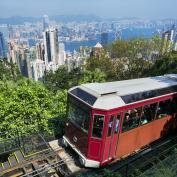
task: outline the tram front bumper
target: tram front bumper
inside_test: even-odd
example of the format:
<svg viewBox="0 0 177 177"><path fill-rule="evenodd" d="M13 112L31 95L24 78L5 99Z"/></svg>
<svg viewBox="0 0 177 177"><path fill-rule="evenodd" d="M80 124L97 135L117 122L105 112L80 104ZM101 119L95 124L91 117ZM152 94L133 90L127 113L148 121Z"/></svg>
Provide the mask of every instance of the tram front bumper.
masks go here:
<svg viewBox="0 0 177 177"><path fill-rule="evenodd" d="M66 147L70 146L79 156L79 158L81 165L86 166L84 167L99 168L100 166L100 162L89 159L88 159L77 149L75 145L73 145L64 135L62 141L64 146Z"/></svg>

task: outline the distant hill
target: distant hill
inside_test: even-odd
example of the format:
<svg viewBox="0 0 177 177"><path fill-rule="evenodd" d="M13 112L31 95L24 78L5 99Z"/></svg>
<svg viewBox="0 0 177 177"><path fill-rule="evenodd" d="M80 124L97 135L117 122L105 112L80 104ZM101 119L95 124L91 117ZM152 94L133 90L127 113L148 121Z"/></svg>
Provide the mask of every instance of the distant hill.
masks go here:
<svg viewBox="0 0 177 177"><path fill-rule="evenodd" d="M94 22L107 21L114 21L131 20L142 20L139 18L133 17L129 17L105 18L101 18L98 16L93 14L83 15L77 14L79 15L61 15L49 16L50 21L51 20L54 20L58 22L64 22L62 23L73 22L91 22L96 21ZM42 21L42 16L38 17L28 17L16 16L12 16L14 17L4 18L0 18L0 24L18 25L23 24L26 22L30 22L33 23L39 21L43 22ZM177 24L177 19L159 19L162 21L167 22L171 21L172 23ZM151 20L155 22L157 21L155 20Z"/></svg>
<svg viewBox="0 0 177 177"><path fill-rule="evenodd" d="M0 24L4 24L17 25L24 24L26 22L35 22L40 20L40 18L28 17L14 16L13 17L5 18L0 18Z"/></svg>
<svg viewBox="0 0 177 177"><path fill-rule="evenodd" d="M95 15L58 15L49 17L51 19L49 20L54 20L58 22L86 22L99 21L103 20L101 18ZM17 16L13 16L15 17L4 18L0 18L0 24L4 24L17 25L24 24L26 22L30 22L34 23L32 22L42 21L42 17L27 17Z"/></svg>
<svg viewBox="0 0 177 177"><path fill-rule="evenodd" d="M111 21L116 21L129 20L140 20L140 18L134 17L119 17L121 18L118 17L116 18L109 18L106 20Z"/></svg>
<svg viewBox="0 0 177 177"><path fill-rule="evenodd" d="M103 20L99 17L95 15L91 15L93 14L89 15L62 15L52 16L50 19L54 20L58 22L75 22L73 21L78 22L90 22L95 21L99 21Z"/></svg>

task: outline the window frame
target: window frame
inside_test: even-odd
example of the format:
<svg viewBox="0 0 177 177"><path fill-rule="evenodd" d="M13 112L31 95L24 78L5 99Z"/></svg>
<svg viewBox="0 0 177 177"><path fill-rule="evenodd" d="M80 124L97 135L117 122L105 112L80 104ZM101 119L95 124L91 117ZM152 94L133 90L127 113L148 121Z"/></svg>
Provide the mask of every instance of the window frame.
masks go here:
<svg viewBox="0 0 177 177"><path fill-rule="evenodd" d="M125 113L129 110L139 108L137 107L142 107L142 111L143 109L146 105L157 104L154 118L153 120L145 124L143 124L139 123L139 126L135 128L139 128L138 127L146 125L154 121L159 120L160 120L167 117L168 116L174 116L172 115L177 114L177 111L176 113L174 112L171 113L173 114L165 116L161 118L157 118L157 113L159 105L159 103L165 101L170 100L172 103L175 98L177 101L177 95L171 94L173 95L164 95L165 98L161 97L163 98L158 99L158 101L152 100L151 101L151 97L149 101L151 102L149 103L148 104L147 100L143 100L147 102L145 103L141 103L143 104L140 106L136 106L132 105L132 106L131 108L131 104L133 104L135 103L130 103L130 107L128 104L129 109L128 107L128 110L127 108L122 111L122 115L121 118L122 116L121 120L122 118L121 129L121 133L124 133L132 130L133 128L126 131L123 131L123 125L125 117ZM141 115L142 117L142 113L141 111ZM141 121L141 118L140 119Z"/></svg>
<svg viewBox="0 0 177 177"><path fill-rule="evenodd" d="M115 127L115 121L116 115L113 114L109 116L108 128L107 132L107 136L105 137L109 137L113 135L111 134L114 133L113 131ZM112 124L111 131L109 125L111 118L112 120Z"/></svg>
<svg viewBox="0 0 177 177"><path fill-rule="evenodd" d="M154 116L154 118L150 121L144 124L141 124L142 113L141 115L140 122L140 126L146 125L158 119L156 119L157 113L157 109L159 104L159 100L158 102L155 102L148 104L143 105L142 107L143 108L148 105L156 104L156 110ZM144 109L142 109L142 110L143 110Z"/></svg>
<svg viewBox="0 0 177 177"><path fill-rule="evenodd" d="M122 130L121 124L122 114L124 113L120 112L116 114L115 115L115 123L114 132L112 133L116 134L120 133ZM118 127L118 131L116 131L116 122L117 118L119 121ZM119 115L119 119L118 118Z"/></svg>
<svg viewBox="0 0 177 177"><path fill-rule="evenodd" d="M103 138L104 129L105 125L105 117L107 117L103 114L94 113L93 115L92 124L91 137L95 139L102 140ZM97 137L94 137L93 134L94 122L95 116L103 116L104 120L103 123L102 136L101 138Z"/></svg>
<svg viewBox="0 0 177 177"><path fill-rule="evenodd" d="M123 120L121 128L121 132L124 133L136 128L140 127L141 125L140 121L141 122L142 111L144 106L138 106L140 107L135 107L128 109L127 109L124 111L123 112L122 117L123 115ZM125 115L129 109L130 110L137 109L137 108L141 108L141 111L139 123L137 127L133 127L127 130L123 130L123 126L125 118Z"/></svg>
<svg viewBox="0 0 177 177"><path fill-rule="evenodd" d="M91 117L92 113L92 110L90 106L89 106L83 102L79 100L79 99L72 95L68 95L67 102L67 116L68 120L78 128L82 130L84 133L89 134L90 124L90 123L92 116ZM75 122L75 121L69 118L69 110L70 104L75 107L79 108L81 110L85 113L88 113L88 120L89 118L88 124L89 122L88 126L88 130L86 130ZM79 107L77 104L84 106L85 106L85 109Z"/></svg>
<svg viewBox="0 0 177 177"><path fill-rule="evenodd" d="M158 109L157 109L156 113L156 117L155 120L159 120L164 118L168 116L171 116L175 113L172 113L168 115L164 116L160 118L159 119L157 115L158 113ZM158 102L158 107L157 108L159 108L160 102L164 102L169 100L171 105L173 98L167 98L169 99L165 99Z"/></svg>

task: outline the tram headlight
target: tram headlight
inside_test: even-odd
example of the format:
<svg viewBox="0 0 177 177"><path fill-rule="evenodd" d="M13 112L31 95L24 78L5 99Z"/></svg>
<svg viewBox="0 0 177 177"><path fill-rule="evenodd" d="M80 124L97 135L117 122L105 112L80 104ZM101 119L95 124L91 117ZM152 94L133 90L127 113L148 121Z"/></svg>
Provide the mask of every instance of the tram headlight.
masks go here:
<svg viewBox="0 0 177 177"><path fill-rule="evenodd" d="M66 147L68 147L68 144L64 138L62 140L62 144Z"/></svg>
<svg viewBox="0 0 177 177"><path fill-rule="evenodd" d="M80 157L79 160L81 164L81 165L85 166L85 160L84 159Z"/></svg>

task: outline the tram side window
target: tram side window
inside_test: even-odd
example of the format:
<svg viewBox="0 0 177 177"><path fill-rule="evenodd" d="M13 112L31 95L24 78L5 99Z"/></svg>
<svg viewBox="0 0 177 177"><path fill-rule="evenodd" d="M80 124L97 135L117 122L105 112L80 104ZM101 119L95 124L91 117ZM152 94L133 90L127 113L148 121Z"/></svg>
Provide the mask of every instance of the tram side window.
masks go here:
<svg viewBox="0 0 177 177"><path fill-rule="evenodd" d="M156 112L157 108L157 103L152 103L154 104L147 105L146 104L143 108L141 119L141 124L145 124L150 122L155 119Z"/></svg>
<svg viewBox="0 0 177 177"><path fill-rule="evenodd" d="M139 126L141 116L142 108L140 107L138 108L132 109L125 112L125 115L122 129L123 131L124 132L137 127Z"/></svg>
<svg viewBox="0 0 177 177"><path fill-rule="evenodd" d="M172 113L171 104L171 100L169 100L171 99L159 102L159 105L157 111L157 117L156 115L157 119L158 119L162 118L168 115L171 115Z"/></svg>
<svg viewBox="0 0 177 177"><path fill-rule="evenodd" d="M120 114L118 114L115 121L115 132L113 133L118 133L120 125Z"/></svg>
<svg viewBox="0 0 177 177"><path fill-rule="evenodd" d="M114 116L111 116L110 119L108 127L108 136L107 134L108 138L111 134L113 125Z"/></svg>
<svg viewBox="0 0 177 177"><path fill-rule="evenodd" d="M103 129L104 123L104 116L102 115L94 115L94 119L92 132L92 136L98 138L102 138Z"/></svg>

